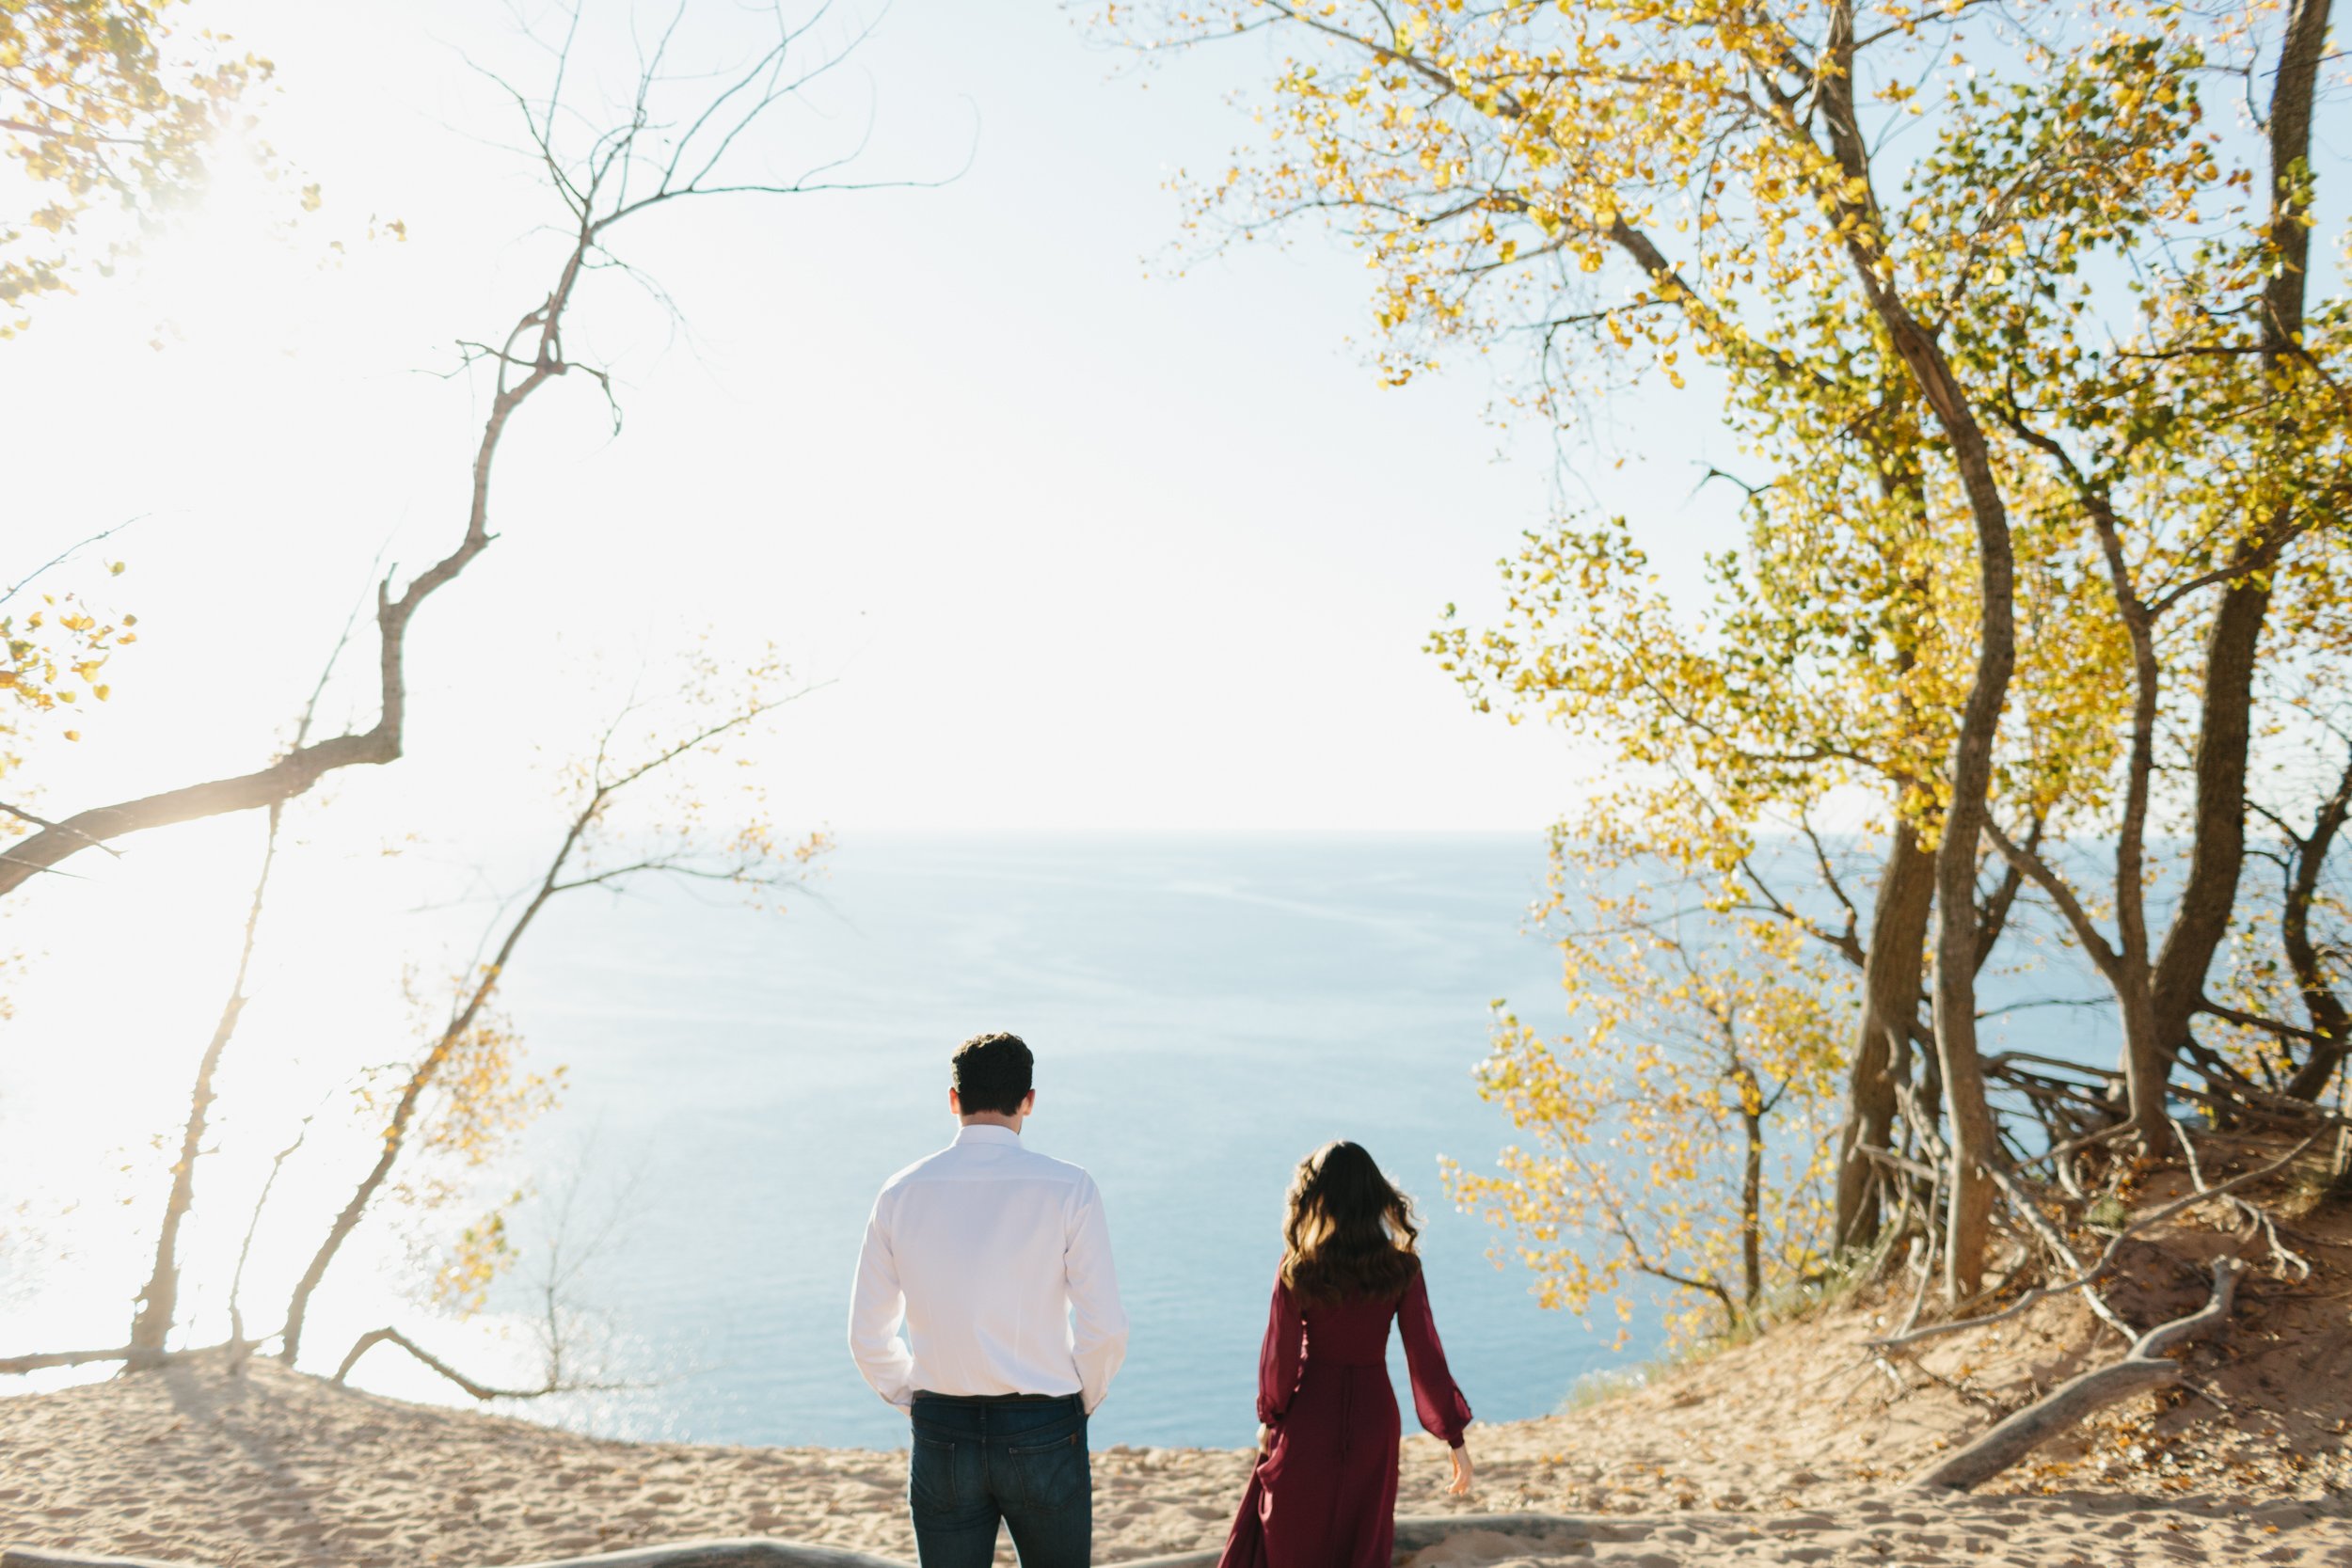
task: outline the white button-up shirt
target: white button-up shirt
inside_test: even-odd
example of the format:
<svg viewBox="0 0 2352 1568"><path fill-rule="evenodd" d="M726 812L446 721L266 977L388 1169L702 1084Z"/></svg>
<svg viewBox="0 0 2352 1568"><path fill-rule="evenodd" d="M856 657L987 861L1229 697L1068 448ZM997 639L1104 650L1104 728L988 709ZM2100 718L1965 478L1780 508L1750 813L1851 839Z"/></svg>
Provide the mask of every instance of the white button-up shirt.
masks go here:
<svg viewBox="0 0 2352 1568"><path fill-rule="evenodd" d="M1100 1404L1123 1358L1129 1330L1117 1288L1103 1202L1093 1180L1080 1167L1029 1151L1009 1128L967 1124L949 1147L893 1176L876 1200L858 1263L849 1330L850 1350L866 1380L890 1403L909 1407L917 1390L947 1395L1080 1394L1089 1414Z"/></svg>

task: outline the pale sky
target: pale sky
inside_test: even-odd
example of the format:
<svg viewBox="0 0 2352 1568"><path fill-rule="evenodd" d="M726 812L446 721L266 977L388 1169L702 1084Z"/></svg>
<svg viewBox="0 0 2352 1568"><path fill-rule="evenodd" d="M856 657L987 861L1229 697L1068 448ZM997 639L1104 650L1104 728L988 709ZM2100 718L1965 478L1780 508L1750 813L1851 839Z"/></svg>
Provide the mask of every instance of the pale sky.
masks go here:
<svg viewBox="0 0 2352 1568"><path fill-rule="evenodd" d="M621 246L676 299L684 335L623 286L588 300L572 336L616 364L628 427L615 441L584 385L529 409L501 467L494 548L424 611L413 635L411 752L394 779L344 781L352 825L389 832L412 816L482 822L485 784L532 747L576 744L583 659L625 666L708 625L744 643L771 639L826 689L791 718L766 767L791 820L841 830L1535 829L1571 802L1590 764L1559 736L1474 715L1420 645L1445 603L1490 604L1495 561L1551 512L1564 483L1547 439L1486 422L1494 370L1470 355L1435 382L1391 390L1365 364L1365 273L1345 248L1305 230L1287 253L1260 245L1174 277L1182 204L1164 185L1178 168L1217 166L1249 127L1224 96L1263 67L1249 46L1136 70L1049 1L901 0L808 114L771 125L755 158L788 172L873 119L872 177L963 175L943 188L735 201L655 214ZM142 516L115 545L146 640L112 671L118 696L69 761L39 769L60 808L252 766L302 692L381 546L405 566L438 556L457 535L475 409L465 384L436 379L454 338L490 335L541 292L545 254L524 237L557 208L506 145L516 122L460 54L535 78L504 8L446 0L370 13L276 0L201 0L188 11L278 62L270 138L326 191L327 207L291 245L255 237L288 198L231 179L197 227L135 282L95 282L11 345L0 400L11 443L13 550ZM1688 500L1708 424L1683 406L1667 456L1610 482L1679 562L1721 527L1719 503ZM372 213L406 220L410 242L359 246L339 270L315 265L326 238L361 234ZM585 65L620 87L623 62L596 44ZM728 38L704 35L707 58L740 57ZM702 8L750 40L742 10Z"/></svg>

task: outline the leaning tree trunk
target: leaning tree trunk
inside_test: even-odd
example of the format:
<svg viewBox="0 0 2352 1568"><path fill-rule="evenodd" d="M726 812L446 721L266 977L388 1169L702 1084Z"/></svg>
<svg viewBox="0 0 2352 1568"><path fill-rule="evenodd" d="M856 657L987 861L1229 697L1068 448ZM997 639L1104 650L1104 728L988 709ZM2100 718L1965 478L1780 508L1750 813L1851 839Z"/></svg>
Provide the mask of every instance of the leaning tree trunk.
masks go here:
<svg viewBox="0 0 2352 1568"><path fill-rule="evenodd" d="M1881 1211L1871 1196L1874 1166L1862 1148L1889 1148L1899 1105L1895 1064L1902 1053L1897 1049L1915 1021L1927 929L1934 891L1933 862L1911 821L1899 819L1875 896L1865 968L1863 1003L1852 1052L1848 1118L1841 1135L1834 1234L1842 1246L1865 1245L1877 1238Z"/></svg>
<svg viewBox="0 0 2352 1568"><path fill-rule="evenodd" d="M129 1341L129 1366L137 1370L160 1364L176 1314L179 1270L177 1244L180 1227L193 1205L193 1179L215 1095L214 1085L220 1062L241 1016L259 922L274 862L283 805L270 806L263 858L248 910L234 979L211 1039L199 1064L181 1148L159 1232L152 1272L135 1310Z"/></svg>
<svg viewBox="0 0 2352 1568"><path fill-rule="evenodd" d="M379 1157L340 1213L292 1292L282 1333L279 1358L289 1367L296 1364L310 1301L344 1243L358 1226L405 1149L406 1137L422 1099L486 1002L521 927L521 923L510 933L498 962L476 984L470 995L421 1061L413 1069L383 1133ZM523 921L539 907L534 901Z"/></svg>
<svg viewBox="0 0 2352 1568"><path fill-rule="evenodd" d="M2175 916L2156 961L2153 988L2154 1024L2169 1057L2185 1048L2214 954L2228 932L2244 857L2245 798L2254 670L2271 594L2269 567L2292 517L2283 502L2274 515L2260 520L2238 546L2233 562L2244 573L2224 589L2206 640L2204 694L2195 757L2195 793L2190 866ZM2330 0L2291 0L2277 69L2268 126L2271 199L2268 238L2279 258L2263 293L2264 368L2276 378L2301 365L2309 255L2309 185L2313 102L2328 30Z"/></svg>
<svg viewBox="0 0 2352 1568"><path fill-rule="evenodd" d="M1963 713L1951 766L1952 790L1935 865L1936 937L1932 1006L1953 1164L1946 1245L1946 1293L1955 1303L1980 1291L1994 1196L1991 1173L1999 1153L1977 1038L1975 890L1979 845L1985 817L1994 739L2013 662L2013 563L2006 520L1995 500L1992 520L1979 516L1979 544L1982 594L1978 666ZM1984 489L1993 485L1980 434L1962 467L1979 468Z"/></svg>
<svg viewBox="0 0 2352 1568"><path fill-rule="evenodd" d="M1744 1141L1741 1200L1741 1253L1745 1312L1752 1321L1756 1316L1763 1295L1761 1215L1764 1147L1760 1089L1752 1073L1743 1072L1740 1087L1743 1097L1740 1117Z"/></svg>
<svg viewBox="0 0 2352 1568"><path fill-rule="evenodd" d="M1975 884L1997 733L2014 664L2014 557L2005 502L1986 436L1967 393L1934 337L1883 274L1885 227L1872 184L1871 149L1854 108L1855 15L1851 0L1834 0L1828 17L1818 121L1780 110L1783 132L1814 151L1817 122L1845 184L1824 197L1837 212L1855 281L1942 431L1975 528L1979 601L1977 660L1950 752L1947 802L1935 863L1934 1018L1954 1167L1947 1230L1947 1290L1955 1299L1975 1294L1980 1286L1994 1193L1990 1173L2000 1157L1977 1045L1975 1010L1978 930Z"/></svg>
<svg viewBox="0 0 2352 1568"><path fill-rule="evenodd" d="M129 1366L137 1370L160 1364L176 1314L179 1275L177 1243L180 1225L193 1205L193 1177L215 1093L212 1084L245 1002L241 963L239 982L227 1002L211 1040L199 1065L180 1151L159 1232L151 1275L138 1300L131 1330Z"/></svg>
<svg viewBox="0 0 2352 1568"><path fill-rule="evenodd" d="M611 790L599 785L571 825L534 894L514 918L497 950L428 1053L413 1069L384 1132L379 1157L335 1221L294 1290L281 1336L280 1360L290 1367L296 1363L310 1303L342 1245L357 1227L397 1163L422 1099L475 1022L511 962L521 939L548 901L564 888L561 875Z"/></svg>
<svg viewBox="0 0 2352 1568"><path fill-rule="evenodd" d="M2157 1035L2147 914L2145 854L2162 678L2155 641L2154 613L2134 580L2121 526L2103 486L2084 485L2083 494L2106 565L2110 589L2127 631L2132 651L2133 698L2123 808L2115 844L2114 901L2118 938L2106 968L2121 1011L2129 1126L2144 1149L2168 1150L2171 1142L2169 1102L2170 1059Z"/></svg>
<svg viewBox="0 0 2352 1568"><path fill-rule="evenodd" d="M1987 442L1939 349L1908 317L1916 340L1905 352L1923 370L1927 394L1946 429L1976 524L1979 598L1977 664L1956 733L1948 775L1950 792L1936 854L1933 1018L1952 1163L1945 1258L1947 1297L1957 1303L1980 1291L1994 1193L1992 1172L2000 1156L1978 1044L1975 981L1979 964L1976 887L1979 846L1987 816L1994 744L2014 661L2014 562L2010 529Z"/></svg>

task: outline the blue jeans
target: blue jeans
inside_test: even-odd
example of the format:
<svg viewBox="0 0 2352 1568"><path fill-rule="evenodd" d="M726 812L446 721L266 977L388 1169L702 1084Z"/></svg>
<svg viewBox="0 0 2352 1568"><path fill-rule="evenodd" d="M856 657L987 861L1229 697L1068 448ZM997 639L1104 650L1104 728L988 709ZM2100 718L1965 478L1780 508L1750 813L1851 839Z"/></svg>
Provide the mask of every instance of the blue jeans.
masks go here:
<svg viewBox="0 0 2352 1568"><path fill-rule="evenodd" d="M1085 1411L1077 1396L1053 1399L960 1399L917 1392L913 1405L909 1503L921 1568L986 1568L993 1562L1000 1520L1009 1528L1023 1568L1089 1568L1092 1502Z"/></svg>

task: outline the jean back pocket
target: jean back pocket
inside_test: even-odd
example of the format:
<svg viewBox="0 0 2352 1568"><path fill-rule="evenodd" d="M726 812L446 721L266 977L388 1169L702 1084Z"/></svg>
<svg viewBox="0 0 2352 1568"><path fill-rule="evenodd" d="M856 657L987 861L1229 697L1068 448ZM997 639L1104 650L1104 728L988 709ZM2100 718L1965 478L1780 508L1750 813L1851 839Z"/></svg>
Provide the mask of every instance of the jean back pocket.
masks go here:
<svg viewBox="0 0 2352 1568"><path fill-rule="evenodd" d="M964 1501L959 1477L959 1443L931 1438L917 1433L913 1437L909 1474L909 1501L912 1512L918 1516L952 1514Z"/></svg>
<svg viewBox="0 0 2352 1568"><path fill-rule="evenodd" d="M1054 1434L1022 1435L1005 1440L1008 1491L1015 1492L1030 1508L1057 1511L1087 1497L1090 1483L1084 1421Z"/></svg>

